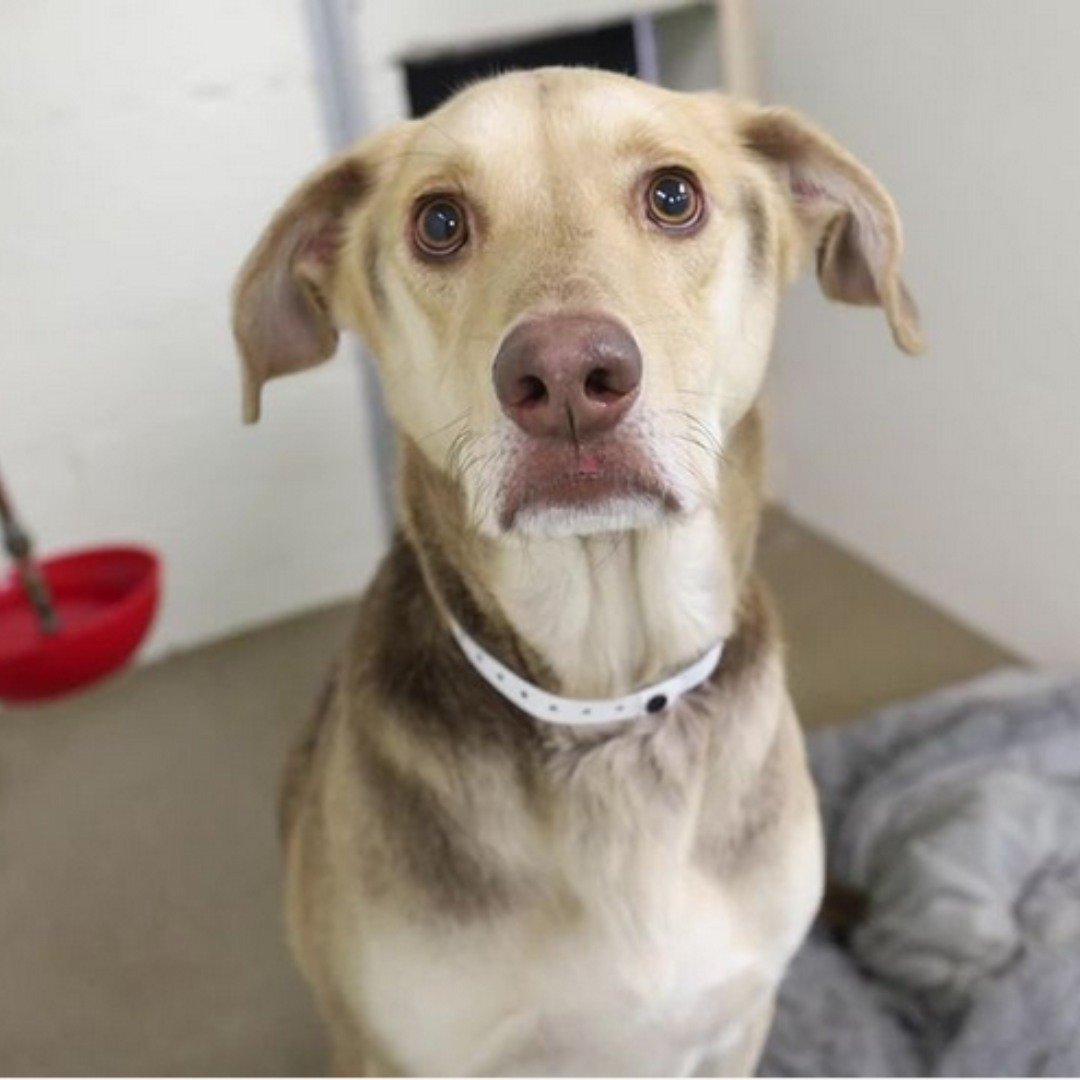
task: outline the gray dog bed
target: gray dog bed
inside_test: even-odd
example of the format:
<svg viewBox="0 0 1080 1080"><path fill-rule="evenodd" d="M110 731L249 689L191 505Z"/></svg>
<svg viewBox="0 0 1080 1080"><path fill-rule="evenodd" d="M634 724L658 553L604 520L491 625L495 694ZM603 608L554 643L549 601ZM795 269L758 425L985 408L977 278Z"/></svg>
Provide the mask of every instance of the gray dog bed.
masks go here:
<svg viewBox="0 0 1080 1080"><path fill-rule="evenodd" d="M1080 1076L1080 679L1007 672L996 674L929 697L887 708L862 723L813 736L809 751L822 798L832 878L866 893L868 910L843 947L818 927L796 958L782 987L777 1018L760 1070L765 1076Z"/></svg>

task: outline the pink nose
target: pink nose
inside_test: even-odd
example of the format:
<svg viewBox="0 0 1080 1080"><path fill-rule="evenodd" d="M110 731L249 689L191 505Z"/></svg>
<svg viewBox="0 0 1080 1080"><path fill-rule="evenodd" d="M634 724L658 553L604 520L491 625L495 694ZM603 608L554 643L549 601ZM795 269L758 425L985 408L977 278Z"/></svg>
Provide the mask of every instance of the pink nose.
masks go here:
<svg viewBox="0 0 1080 1080"><path fill-rule="evenodd" d="M630 408L639 391L642 369L641 352L629 331L613 319L597 315L573 314L536 317L522 322L503 340L495 360L493 374L496 393L505 413L526 433L537 437L584 439L602 434L615 427Z"/></svg>

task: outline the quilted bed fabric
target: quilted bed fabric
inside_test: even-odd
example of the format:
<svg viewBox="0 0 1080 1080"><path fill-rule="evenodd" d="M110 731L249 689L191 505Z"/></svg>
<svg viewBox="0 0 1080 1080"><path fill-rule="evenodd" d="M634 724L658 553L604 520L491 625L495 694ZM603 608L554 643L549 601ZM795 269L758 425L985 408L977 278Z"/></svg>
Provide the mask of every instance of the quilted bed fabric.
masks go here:
<svg viewBox="0 0 1080 1080"><path fill-rule="evenodd" d="M760 1074L767 1076L1080 1076L1080 679L1009 670L920 699L893 705L858 723L812 736L809 750L825 817L831 878L864 894L867 911L843 944L817 926L788 971Z"/></svg>

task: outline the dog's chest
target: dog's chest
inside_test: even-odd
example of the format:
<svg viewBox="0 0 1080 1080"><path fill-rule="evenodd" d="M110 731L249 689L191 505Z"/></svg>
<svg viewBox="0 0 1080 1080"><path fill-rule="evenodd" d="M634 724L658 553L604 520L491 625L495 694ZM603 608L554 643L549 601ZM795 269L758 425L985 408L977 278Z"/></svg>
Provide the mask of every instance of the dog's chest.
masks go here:
<svg viewBox="0 0 1080 1080"><path fill-rule="evenodd" d="M617 892L604 898L603 906L553 920L548 912L524 919L510 918L451 933L390 933L369 944L362 977L365 1010L401 1065L412 1074L447 1073L553 1075L585 1072L614 1075L684 1075L740 1039L766 1003L791 952L791 939L764 941L752 914L700 872L686 868L656 891L647 909L631 910Z"/></svg>

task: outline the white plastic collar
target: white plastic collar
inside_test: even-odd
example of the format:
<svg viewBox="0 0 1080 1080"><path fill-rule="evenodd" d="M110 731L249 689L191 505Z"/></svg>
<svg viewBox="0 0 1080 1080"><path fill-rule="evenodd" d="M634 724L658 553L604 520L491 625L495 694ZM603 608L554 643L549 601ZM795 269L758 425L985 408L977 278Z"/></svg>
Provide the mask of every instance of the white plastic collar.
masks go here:
<svg viewBox="0 0 1080 1080"><path fill-rule="evenodd" d="M448 620L453 634L468 661L486 682L515 706L538 720L569 726L590 726L628 720L665 711L683 695L704 683L714 671L722 655L724 642L720 641L700 658L677 674L623 697L604 699L574 699L551 694L517 675L472 639L454 619Z"/></svg>

